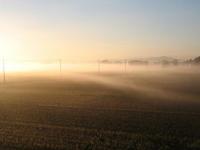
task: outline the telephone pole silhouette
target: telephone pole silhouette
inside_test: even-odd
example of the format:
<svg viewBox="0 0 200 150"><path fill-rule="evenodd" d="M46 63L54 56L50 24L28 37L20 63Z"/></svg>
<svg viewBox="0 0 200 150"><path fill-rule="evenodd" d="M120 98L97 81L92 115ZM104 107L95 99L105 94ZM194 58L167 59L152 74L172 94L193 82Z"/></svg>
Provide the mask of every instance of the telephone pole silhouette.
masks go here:
<svg viewBox="0 0 200 150"><path fill-rule="evenodd" d="M127 65L128 61L126 60L124 60L124 68L125 74L127 71Z"/></svg>
<svg viewBox="0 0 200 150"><path fill-rule="evenodd" d="M63 60L59 59L59 65L60 77L62 77L62 61Z"/></svg>
<svg viewBox="0 0 200 150"><path fill-rule="evenodd" d="M3 83L7 82L6 81L6 74L5 70L6 72L5 67L5 60L3 56L2 61L2 65L3 77Z"/></svg>
<svg viewBox="0 0 200 150"><path fill-rule="evenodd" d="M98 60L98 73L101 73L101 62L102 61Z"/></svg>

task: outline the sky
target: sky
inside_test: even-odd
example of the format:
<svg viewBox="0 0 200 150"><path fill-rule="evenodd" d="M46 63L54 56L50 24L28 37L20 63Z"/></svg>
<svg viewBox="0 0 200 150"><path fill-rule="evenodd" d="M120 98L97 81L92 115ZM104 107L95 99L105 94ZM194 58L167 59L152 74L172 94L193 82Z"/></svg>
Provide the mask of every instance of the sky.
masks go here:
<svg viewBox="0 0 200 150"><path fill-rule="evenodd" d="M58 59L88 61L103 59L118 59L144 57L161 56L170 56L180 58L196 57L200 55L200 16L200 0L0 0L0 55L9 59Z"/></svg>

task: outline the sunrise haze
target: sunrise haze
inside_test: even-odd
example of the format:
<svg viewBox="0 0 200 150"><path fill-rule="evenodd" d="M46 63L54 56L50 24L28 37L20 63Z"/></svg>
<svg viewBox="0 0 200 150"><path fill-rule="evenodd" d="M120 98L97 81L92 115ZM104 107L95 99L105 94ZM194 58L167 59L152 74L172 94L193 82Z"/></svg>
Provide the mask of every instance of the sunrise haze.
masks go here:
<svg viewBox="0 0 200 150"><path fill-rule="evenodd" d="M200 11L200 0L169 0L165 1L157 0L100 0L65 0L22 0L18 1L14 0L0 0L0 54L7 58L22 59L29 59L60 58L70 60L79 60L84 61L108 58L129 58L140 57L163 56L170 56L182 58L194 57L199 55L200 44L198 40L200 39L200 19L199 15Z"/></svg>

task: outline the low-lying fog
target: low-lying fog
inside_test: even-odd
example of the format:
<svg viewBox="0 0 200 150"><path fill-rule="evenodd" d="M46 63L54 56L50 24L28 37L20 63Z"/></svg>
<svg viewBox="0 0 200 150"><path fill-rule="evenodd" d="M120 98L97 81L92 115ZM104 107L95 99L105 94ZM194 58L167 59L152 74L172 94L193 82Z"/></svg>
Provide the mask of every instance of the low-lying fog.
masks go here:
<svg viewBox="0 0 200 150"><path fill-rule="evenodd" d="M157 70L169 70L186 71L185 68L189 71L199 71L200 66L196 65L150 65L152 64L146 65L133 65L121 63L122 64L105 64L103 63L99 64L98 62L86 63L61 63L57 62L51 63L37 63L33 62L29 61L31 62L23 62L19 63L13 62L5 62L4 69L5 67L6 72L14 73L25 72L39 72L52 71L52 73L55 73L56 71L60 71L61 68L63 73L64 72L119 72L119 73L136 71L141 70L147 71L148 70L152 70L150 71ZM1 68L2 71L2 67Z"/></svg>
<svg viewBox="0 0 200 150"><path fill-rule="evenodd" d="M54 98L62 101L71 100L75 101L81 100L81 101L92 100L87 103L93 103L93 100L99 99L112 100L112 107L115 107L114 103L117 103L117 99L121 102L128 100L144 100L149 103L156 103L155 101L165 102L169 103L174 102L179 103L190 102L199 106L200 92L200 66L155 66L151 65L143 66L133 66L129 65L125 66L121 64L115 65L108 65L104 64L100 66L97 64L63 64L60 73L60 66L55 64L52 66L43 64L38 69L20 70L11 70L6 72L6 79L5 83L2 82L0 88L0 98L3 100L10 100L15 99L20 96L23 99L43 100L42 97L46 100ZM40 65L38 64L34 66Z"/></svg>

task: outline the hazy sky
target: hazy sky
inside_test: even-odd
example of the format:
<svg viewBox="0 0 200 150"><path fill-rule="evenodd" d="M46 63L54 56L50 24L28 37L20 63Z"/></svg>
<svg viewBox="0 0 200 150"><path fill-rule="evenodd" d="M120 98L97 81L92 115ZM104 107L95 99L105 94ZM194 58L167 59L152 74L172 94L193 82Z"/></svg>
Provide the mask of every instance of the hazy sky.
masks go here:
<svg viewBox="0 0 200 150"><path fill-rule="evenodd" d="M0 0L0 52L4 54L7 58L25 59L60 58L68 60L93 60L107 58L124 58L158 56L164 55L182 57L193 57L200 54L200 0Z"/></svg>

